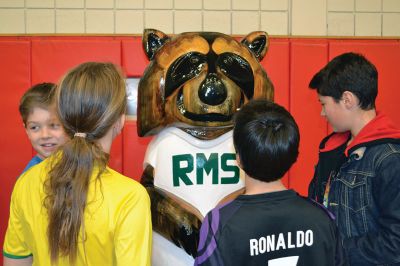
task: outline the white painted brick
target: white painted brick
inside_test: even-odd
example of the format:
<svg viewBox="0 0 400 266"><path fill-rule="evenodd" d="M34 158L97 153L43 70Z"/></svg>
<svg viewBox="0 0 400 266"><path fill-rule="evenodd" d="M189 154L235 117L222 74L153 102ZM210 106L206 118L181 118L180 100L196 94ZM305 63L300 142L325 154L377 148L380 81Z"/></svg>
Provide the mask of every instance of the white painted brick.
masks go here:
<svg viewBox="0 0 400 266"><path fill-rule="evenodd" d="M98 33L107 34L114 33L114 14L113 10L86 10L86 33Z"/></svg>
<svg viewBox="0 0 400 266"><path fill-rule="evenodd" d="M355 19L355 35L358 36L381 36L381 14L379 13L357 13Z"/></svg>
<svg viewBox="0 0 400 266"><path fill-rule="evenodd" d="M59 9L61 10L56 10L56 33L84 33L85 31L85 26L84 11L82 10L72 9L74 10L68 9Z"/></svg>
<svg viewBox="0 0 400 266"><path fill-rule="evenodd" d="M354 14L352 13L338 13L334 12L328 14L328 36L354 36Z"/></svg>
<svg viewBox="0 0 400 266"><path fill-rule="evenodd" d="M382 35L385 36L400 36L400 14L398 13L391 13L387 14L383 14L383 24Z"/></svg>
<svg viewBox="0 0 400 266"><path fill-rule="evenodd" d="M262 12L261 15L261 26L260 30L266 31L269 35L288 35L288 16L287 12Z"/></svg>
<svg viewBox="0 0 400 266"><path fill-rule="evenodd" d="M202 29L202 17L201 12L197 11L175 11L174 16L175 16L174 21L174 33L190 32L195 31L201 31Z"/></svg>
<svg viewBox="0 0 400 266"><path fill-rule="evenodd" d="M25 33L25 19L24 10L22 9L0 9L0 33L3 34L12 34L12 33L16 34L20 33L21 34Z"/></svg>
<svg viewBox="0 0 400 266"><path fill-rule="evenodd" d="M227 34L231 34L231 16L230 12L224 11L206 11L208 12L204 12L203 19L203 30L206 31L210 31L219 32Z"/></svg>
<svg viewBox="0 0 400 266"><path fill-rule="evenodd" d="M55 33L55 13L54 9L27 9L26 12L26 32L35 34L40 33Z"/></svg>

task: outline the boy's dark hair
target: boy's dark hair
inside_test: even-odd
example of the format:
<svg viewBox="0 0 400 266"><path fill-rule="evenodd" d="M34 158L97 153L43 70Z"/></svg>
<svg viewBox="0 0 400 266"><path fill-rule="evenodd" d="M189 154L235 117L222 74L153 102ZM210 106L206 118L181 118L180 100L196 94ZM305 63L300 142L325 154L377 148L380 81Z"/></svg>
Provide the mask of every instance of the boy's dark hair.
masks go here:
<svg viewBox="0 0 400 266"><path fill-rule="evenodd" d="M55 84L51 83L42 83L33 86L26 91L20 100L19 111L21 115L24 124L26 124L29 115L35 107L39 107L44 109L48 109L48 107L52 104L53 100Z"/></svg>
<svg viewBox="0 0 400 266"><path fill-rule="evenodd" d="M316 89L319 95L333 97L336 102L340 100L344 91L348 91L351 92L357 96L359 100L359 105L361 109L366 110L375 109L375 101L378 91L378 73L376 67L362 55L350 52L339 55L333 59L313 77L309 84L310 89Z"/></svg>
<svg viewBox="0 0 400 266"><path fill-rule="evenodd" d="M242 107L240 111L235 114L233 137L235 149L239 156L241 162L241 166L248 176L264 182L271 182L282 178L296 160L297 161L300 136L298 127L295 121L289 112L281 106L272 102L265 100L252 100Z"/></svg>

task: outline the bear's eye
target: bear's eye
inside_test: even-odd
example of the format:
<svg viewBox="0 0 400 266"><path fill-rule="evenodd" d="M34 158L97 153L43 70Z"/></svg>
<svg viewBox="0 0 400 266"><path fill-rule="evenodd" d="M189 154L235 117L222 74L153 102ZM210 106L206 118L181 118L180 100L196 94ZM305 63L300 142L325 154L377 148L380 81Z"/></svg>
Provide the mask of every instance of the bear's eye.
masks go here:
<svg viewBox="0 0 400 266"><path fill-rule="evenodd" d="M190 52L184 55L183 55L174 61L170 66L168 70L166 75L165 92L165 97L167 97L173 93L173 91L189 80L196 76L200 73L203 66L206 61L205 55L195 52Z"/></svg>
<svg viewBox="0 0 400 266"><path fill-rule="evenodd" d="M200 58L196 55L194 55L190 57L190 62L193 64L197 64L200 60Z"/></svg>
<svg viewBox="0 0 400 266"><path fill-rule="evenodd" d="M219 70L230 79L240 87L249 99L251 99L253 95L254 89L254 78L253 71L250 65L247 60L240 56L236 54L230 53L221 53L218 58L216 64Z"/></svg>
<svg viewBox="0 0 400 266"><path fill-rule="evenodd" d="M168 79L168 75L172 80L176 82L185 81L193 77L198 74L199 68L206 60L205 56L201 54L193 52L190 52L180 57L175 61L172 63L168 71L167 77Z"/></svg>
<svg viewBox="0 0 400 266"><path fill-rule="evenodd" d="M223 59L223 63L226 65L230 65L234 62L233 61L232 57L224 57Z"/></svg>
<svg viewBox="0 0 400 266"><path fill-rule="evenodd" d="M232 79L236 80L237 79L252 79L252 70L248 62L243 58L238 55L230 53L222 53L217 60L217 65L221 71L225 73L227 75Z"/></svg>

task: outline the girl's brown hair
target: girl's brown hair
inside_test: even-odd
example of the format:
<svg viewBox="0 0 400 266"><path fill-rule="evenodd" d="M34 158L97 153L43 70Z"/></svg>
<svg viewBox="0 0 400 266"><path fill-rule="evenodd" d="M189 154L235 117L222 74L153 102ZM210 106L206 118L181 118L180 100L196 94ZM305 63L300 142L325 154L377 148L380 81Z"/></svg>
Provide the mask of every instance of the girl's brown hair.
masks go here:
<svg viewBox="0 0 400 266"><path fill-rule="evenodd" d="M97 141L107 134L126 111L126 95L125 82L120 70L114 65L110 63L103 63L89 62L84 63L69 71L60 82L56 89L55 99L59 118L71 140L65 144L60 152L53 156L51 169L49 173L49 178L45 184L46 199L45 204L48 213L49 221L47 233L50 255L53 263L57 261L60 256L68 256L71 264L76 261L79 233L83 233L82 239L84 240L84 213L86 205L89 182L95 168L99 171L95 180L99 180L101 173L105 171L109 156L102 149ZM86 137L75 136L76 133L85 133Z"/></svg>

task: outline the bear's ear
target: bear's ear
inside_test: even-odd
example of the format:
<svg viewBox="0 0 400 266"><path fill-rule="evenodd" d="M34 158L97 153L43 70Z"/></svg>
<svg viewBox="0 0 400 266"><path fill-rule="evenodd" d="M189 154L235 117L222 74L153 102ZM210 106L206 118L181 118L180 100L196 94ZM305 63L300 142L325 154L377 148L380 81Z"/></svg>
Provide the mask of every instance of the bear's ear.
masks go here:
<svg viewBox="0 0 400 266"><path fill-rule="evenodd" d="M144 29L142 41L143 48L149 60L152 60L157 51L171 38L164 33L158 30L152 29Z"/></svg>
<svg viewBox="0 0 400 266"><path fill-rule="evenodd" d="M265 55L268 49L269 45L269 41L267 33L262 31L256 31L250 33L241 40L241 43L247 46L251 52L255 55L259 62L260 61L261 61Z"/></svg>

